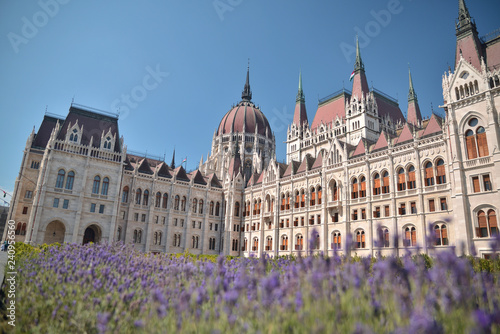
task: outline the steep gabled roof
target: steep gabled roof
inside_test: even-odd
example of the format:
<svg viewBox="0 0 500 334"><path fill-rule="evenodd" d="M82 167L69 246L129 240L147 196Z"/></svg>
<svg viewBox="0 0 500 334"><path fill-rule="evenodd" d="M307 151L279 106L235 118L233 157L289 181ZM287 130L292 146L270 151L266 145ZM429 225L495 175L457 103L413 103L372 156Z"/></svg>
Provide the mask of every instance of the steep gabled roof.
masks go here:
<svg viewBox="0 0 500 334"><path fill-rule="evenodd" d="M288 167L288 165L285 165L287 164L277 162L277 163L279 170L279 176L280 178L283 177L283 176L286 171Z"/></svg>
<svg viewBox="0 0 500 334"><path fill-rule="evenodd" d="M439 133L442 132L442 129L437 119L439 117L434 114L433 113L427 125L422 133L421 137L424 137L435 133Z"/></svg>
<svg viewBox="0 0 500 334"><path fill-rule="evenodd" d="M193 180L195 184L199 184L204 185L208 184L205 181L203 176L199 170L197 170L192 173L191 174L191 180Z"/></svg>
<svg viewBox="0 0 500 334"><path fill-rule="evenodd" d="M129 157L127 154L125 161L124 160L125 169L131 171L133 171L135 169L133 165L131 163L129 159Z"/></svg>
<svg viewBox="0 0 500 334"><path fill-rule="evenodd" d="M187 175L183 167L181 166L180 166L176 168L175 167L174 172L175 178L178 180L186 181L189 182L190 180Z"/></svg>
<svg viewBox="0 0 500 334"><path fill-rule="evenodd" d="M394 141L394 145L400 144L405 142L413 140L413 137L411 129L410 130L411 125L408 123L406 123L403 128L397 139Z"/></svg>
<svg viewBox="0 0 500 334"><path fill-rule="evenodd" d="M323 155L320 153L316 159L314 163L311 168L312 169L321 168L323 164Z"/></svg>
<svg viewBox="0 0 500 334"><path fill-rule="evenodd" d="M319 104L311 126L312 131L317 128L322 124L329 124L333 122L337 117L341 119L345 117L345 106L346 102L351 96L348 92L342 91L335 94L330 98L323 102Z"/></svg>
<svg viewBox="0 0 500 334"><path fill-rule="evenodd" d="M292 160L290 164L287 167L283 175L283 177L291 176L292 174L296 174L297 170L300 165L300 162Z"/></svg>
<svg viewBox="0 0 500 334"><path fill-rule="evenodd" d="M50 136L58 121L63 124L65 118L57 118L49 115L45 115L38 131L36 134L32 144L32 148L45 148L50 138Z"/></svg>
<svg viewBox="0 0 500 334"><path fill-rule="evenodd" d="M213 174L208 175L209 182L211 187L220 188L222 188L222 186L220 182L215 173L211 173Z"/></svg>
<svg viewBox="0 0 500 334"><path fill-rule="evenodd" d="M149 174L153 174L153 171L149 164L147 159L142 159L142 161L140 161L138 171L141 173Z"/></svg>
<svg viewBox="0 0 500 334"><path fill-rule="evenodd" d="M256 184L261 184L263 182L264 176L264 171L262 172L261 173L257 181L256 180Z"/></svg>
<svg viewBox="0 0 500 334"><path fill-rule="evenodd" d="M352 157L353 157L366 154L366 149L365 144L363 138L359 141L359 142L356 148L351 156Z"/></svg>
<svg viewBox="0 0 500 334"><path fill-rule="evenodd" d="M158 167L158 173L157 171L158 176L162 177L171 178L172 176L170 172L170 169L168 165L164 162L162 162Z"/></svg>
<svg viewBox="0 0 500 334"><path fill-rule="evenodd" d="M257 182L259 178L260 174L256 173L255 173L251 175L247 183L247 186L251 186L257 184ZM261 174L263 174L262 172Z"/></svg>
<svg viewBox="0 0 500 334"><path fill-rule="evenodd" d="M372 149L372 151L377 151L375 150L383 149L388 147L388 142L385 131L382 131L376 143Z"/></svg>
<svg viewBox="0 0 500 334"><path fill-rule="evenodd" d="M296 172L297 173L305 172L306 171L310 170L314 162L314 158L308 154L308 155L305 156L302 162Z"/></svg>

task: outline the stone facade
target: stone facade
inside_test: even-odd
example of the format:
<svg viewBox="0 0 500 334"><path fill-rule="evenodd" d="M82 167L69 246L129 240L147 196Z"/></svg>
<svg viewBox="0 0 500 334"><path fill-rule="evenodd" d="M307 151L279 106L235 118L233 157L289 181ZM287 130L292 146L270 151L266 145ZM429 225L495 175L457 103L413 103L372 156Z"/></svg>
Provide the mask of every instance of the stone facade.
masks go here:
<svg viewBox="0 0 500 334"><path fill-rule="evenodd" d="M189 172L164 161L128 152L119 134L117 116L73 104L65 118L46 115L37 133L32 132L27 142L9 214L18 226L16 240L34 243L123 241L145 252L183 252L250 256L350 252L361 256L398 255L406 251L432 253L451 248L486 257L491 254L490 241L498 232L500 201L500 135L499 120L500 92L500 36L481 41L463 0L460 0L457 28L457 51L455 67L443 75L444 115L422 119L417 97L410 74L407 114L405 119L396 100L368 86L359 47L354 66L352 91L343 90L320 100L313 121L309 123L305 109L305 97L300 79L293 122L286 133L287 163L276 162L275 139L265 115L252 101L248 71L241 101L225 114L212 139L211 152L195 171Z"/></svg>

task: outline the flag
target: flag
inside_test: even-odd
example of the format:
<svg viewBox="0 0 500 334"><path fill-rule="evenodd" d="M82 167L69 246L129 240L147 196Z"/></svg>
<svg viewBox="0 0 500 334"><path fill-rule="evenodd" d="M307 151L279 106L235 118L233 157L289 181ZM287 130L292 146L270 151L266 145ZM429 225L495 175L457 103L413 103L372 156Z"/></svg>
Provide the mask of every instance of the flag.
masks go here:
<svg viewBox="0 0 500 334"><path fill-rule="evenodd" d="M353 71L350 76L350 80L351 82L355 74L355 71Z"/></svg>
<svg viewBox="0 0 500 334"><path fill-rule="evenodd" d="M187 161L187 158L185 158L181 163L181 164Z"/></svg>

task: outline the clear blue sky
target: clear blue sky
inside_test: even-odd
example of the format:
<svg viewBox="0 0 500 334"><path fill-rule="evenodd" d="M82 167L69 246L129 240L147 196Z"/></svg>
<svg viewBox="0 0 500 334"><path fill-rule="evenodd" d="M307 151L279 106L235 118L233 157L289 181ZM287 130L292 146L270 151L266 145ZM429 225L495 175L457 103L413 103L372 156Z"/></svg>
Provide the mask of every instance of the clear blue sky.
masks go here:
<svg viewBox="0 0 500 334"><path fill-rule="evenodd" d="M345 1L265 0L119 1L80 1L58 0L24 1L4 0L0 2L0 107L1 157L0 188L12 192L27 138L34 126L37 132L45 111L66 116L72 100L76 103L107 111L121 111L119 126L128 149L164 156L169 163L175 146L177 163L187 156L187 170L196 168L201 156L209 152L213 134L224 114L240 100L245 78L248 58L250 58L250 79L254 102L259 105L269 121L277 139L277 157L280 162L285 158L286 127L292 121L299 72L301 68L309 122L314 118L318 99L343 87L350 88L349 76L353 69L354 55L348 52L354 45L356 33L360 31L361 51L369 84L399 100L402 111L406 113L408 86L408 62L411 67L414 84L424 116L430 116L431 102L436 110L442 103L441 76L448 66L453 67L455 48L455 21L458 15L458 0L422 1L401 0L379 1L357 0ZM477 24L480 36L499 28L500 1L469 1L467 5ZM150 71L160 72L155 81L142 82ZM123 97L133 92L137 98L126 103Z"/></svg>

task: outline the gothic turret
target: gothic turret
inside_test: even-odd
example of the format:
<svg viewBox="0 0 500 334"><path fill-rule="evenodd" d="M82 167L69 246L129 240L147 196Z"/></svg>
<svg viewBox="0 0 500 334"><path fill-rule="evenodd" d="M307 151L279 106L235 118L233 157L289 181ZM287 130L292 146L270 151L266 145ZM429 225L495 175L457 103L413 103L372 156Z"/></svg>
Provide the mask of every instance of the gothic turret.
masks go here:
<svg viewBox="0 0 500 334"><path fill-rule="evenodd" d="M297 125L297 127L301 128L304 124L308 124L308 120L307 115L305 103L305 97L302 88L302 78L301 73L300 71L299 78L299 85L298 92L296 98L296 103L293 121L293 124Z"/></svg>
<svg viewBox="0 0 500 334"><path fill-rule="evenodd" d="M252 93L250 89L249 78L249 67L248 65L247 72L246 81L243 92L242 93L242 100L245 100L250 101L252 98Z"/></svg>
<svg viewBox="0 0 500 334"><path fill-rule="evenodd" d="M481 72L481 57L484 57L483 50L478 34L475 22L471 17L464 0L459 0L459 8L458 19L456 25L456 34L457 38L456 55L455 68L462 57L466 61L472 64L477 69Z"/></svg>
<svg viewBox="0 0 500 334"><path fill-rule="evenodd" d="M356 57L353 74L354 75L353 80L352 93L353 97L357 96L359 100L362 98L363 94L366 95L369 93L369 89L365 73L364 66L360 53L359 42L356 36Z"/></svg>
<svg viewBox="0 0 500 334"><path fill-rule="evenodd" d="M411 73L410 68L409 70L409 86L408 103L407 118L407 122L413 125L418 126L419 126L422 119L421 113L420 111L416 93L415 92L413 85Z"/></svg>

